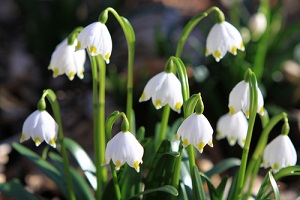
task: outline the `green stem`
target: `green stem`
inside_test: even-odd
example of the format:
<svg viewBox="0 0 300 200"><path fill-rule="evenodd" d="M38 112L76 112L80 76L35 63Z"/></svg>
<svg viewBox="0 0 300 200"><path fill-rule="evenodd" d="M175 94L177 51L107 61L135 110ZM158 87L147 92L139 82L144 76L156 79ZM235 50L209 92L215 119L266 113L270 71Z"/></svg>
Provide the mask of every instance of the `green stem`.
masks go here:
<svg viewBox="0 0 300 200"><path fill-rule="evenodd" d="M202 13L192 18L187 24L184 28L182 33L178 42L175 56L178 57L180 57L182 52L183 47L185 44L188 37L197 24L204 18L209 15L212 11L221 12L219 8L214 6L215 7L212 7L205 12Z"/></svg>
<svg viewBox="0 0 300 200"><path fill-rule="evenodd" d="M110 163L111 169L113 182L115 191L116 198L117 200L121 200L122 196L121 198L121 191L119 185L116 171L113 163L111 161Z"/></svg>
<svg viewBox="0 0 300 200"><path fill-rule="evenodd" d="M257 112L258 101L257 88L257 83L255 75L253 72L250 72L250 78L249 82L250 86L250 111L249 122L248 126L247 135L242 155L242 159L238 174L237 189L235 195L235 199L241 199L242 197L244 182L245 173L247 164L248 157L250 146L253 130L255 120Z"/></svg>
<svg viewBox="0 0 300 200"><path fill-rule="evenodd" d="M266 125L263 130L256 146L256 148L249 163L247 170L245 174L245 178L244 185L245 185L251 173L251 177L256 177L258 171L265 147L267 143L269 135L271 131L277 123L281 120L286 118L286 113L281 113L270 119L270 120ZM253 185L254 184L250 184L250 186L248 189L248 194L250 190L251 192L251 185ZM251 183L253 180L253 178L252 178Z"/></svg>
<svg viewBox="0 0 300 200"><path fill-rule="evenodd" d="M93 86L93 115L94 123L93 121L94 133L94 147L96 171L97 183L96 199L102 199L102 190L104 187L104 182L105 184L107 178L103 170L106 168L101 167L101 163L104 159L104 153L103 149L105 148L105 143L103 144L102 145L103 141L101 141L101 137L105 137L105 133L106 132L101 132L100 128L101 129L103 128L103 124L102 120L99 119L104 117L105 116L101 117L101 103L100 96L105 98L105 96L104 95L100 95L100 87L103 87L102 81L103 83L102 77L101 78L98 76L103 76L98 70L96 57L92 56L90 56L91 64L92 68ZM105 71L104 73L104 77L105 75ZM105 88L105 84L104 82L104 86ZM100 136L103 134L104 136Z"/></svg>
<svg viewBox="0 0 300 200"><path fill-rule="evenodd" d="M182 157L182 151L183 149L182 142L180 142L178 153L179 153L179 157L178 157L175 165L174 174L172 182L172 186L176 188L178 190L179 185L180 173L180 169ZM172 200L177 200L178 198L179 197L173 196L172 195Z"/></svg>
<svg viewBox="0 0 300 200"><path fill-rule="evenodd" d="M163 111L161 123L160 130L157 141L156 145L156 149L157 151L162 141L165 139L167 126L168 126L168 122L170 113L170 107L169 105L165 105Z"/></svg>
<svg viewBox="0 0 300 200"><path fill-rule="evenodd" d="M60 111L59 104L56 97L55 93L50 89L48 89L44 91L42 98L47 97L47 98L51 105L53 112L55 120L57 123L59 128L58 131L58 140L60 144L60 149L63 160L63 164L64 170L66 177L66 181L69 195L69 199L73 200L76 199L74 192L73 185L72 177L70 172L70 168L67 155L66 148L64 142L64 138L62 126Z"/></svg>
<svg viewBox="0 0 300 200"><path fill-rule="evenodd" d="M110 7L106 9L106 11L110 11L115 17L121 26L123 30L126 39L128 50L128 68L127 89L127 98L126 111L126 115L129 121L130 128L129 129L133 134L134 132L132 125L132 121L133 117L132 115L133 93L133 82L134 64L135 44L135 34L131 25L127 19L123 17L122 17L112 8Z"/></svg>

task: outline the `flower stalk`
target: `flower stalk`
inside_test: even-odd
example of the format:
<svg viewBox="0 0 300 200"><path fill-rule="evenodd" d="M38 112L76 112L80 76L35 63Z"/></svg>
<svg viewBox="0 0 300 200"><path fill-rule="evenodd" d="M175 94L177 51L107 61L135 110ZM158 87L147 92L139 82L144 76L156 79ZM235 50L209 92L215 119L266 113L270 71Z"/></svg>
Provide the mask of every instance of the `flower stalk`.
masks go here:
<svg viewBox="0 0 300 200"><path fill-rule="evenodd" d="M246 73L249 73L250 94L250 108L249 110L250 112L247 135L245 143L243 150L241 164L238 173L237 189L235 195L235 199L242 199L243 188L244 186L245 174L247 163L250 146L253 130L255 120L257 112L258 102L257 82L255 74L249 69Z"/></svg>
<svg viewBox="0 0 300 200"><path fill-rule="evenodd" d="M134 131L132 125L132 121L133 117L132 114L133 108L132 110L133 98L133 77L134 65L135 45L135 35L133 29L131 25L127 19L119 15L113 8L109 7L100 14L99 19L101 21L106 22L106 21L108 17L108 12L112 13L119 23L124 33L126 39L128 51L128 64L127 91L127 95L126 114L127 116L129 121L130 129L128 129L132 132Z"/></svg>
<svg viewBox="0 0 300 200"><path fill-rule="evenodd" d="M44 90L43 94L41 98L40 103L42 100L43 104L45 102L45 98L46 96L51 105L55 120L57 123L59 128L58 129L58 139L60 146L60 150L62 157L64 170L66 177L67 188L68 188L69 199L74 200L76 199L74 191L72 177L71 178L70 168L67 155L66 148L64 142L64 137L63 132L61 119L60 112L59 104L56 97L55 93L50 89L46 89L48 90Z"/></svg>

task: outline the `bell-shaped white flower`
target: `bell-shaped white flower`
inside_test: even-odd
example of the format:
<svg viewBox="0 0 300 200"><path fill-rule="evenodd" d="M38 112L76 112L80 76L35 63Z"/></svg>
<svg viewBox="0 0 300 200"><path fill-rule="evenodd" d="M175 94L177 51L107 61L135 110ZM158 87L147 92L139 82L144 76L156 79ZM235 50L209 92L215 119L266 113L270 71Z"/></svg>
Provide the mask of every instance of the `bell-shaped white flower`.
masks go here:
<svg viewBox="0 0 300 200"><path fill-rule="evenodd" d="M50 145L55 148L56 147L56 143L55 143L57 136L58 130L58 126L57 124L50 114L46 111L41 111L37 110L31 114L25 121L23 125L21 139L20 137L20 142L27 140L31 137L35 143L36 146L39 146L44 140Z"/></svg>
<svg viewBox="0 0 300 200"><path fill-rule="evenodd" d="M251 31L253 35L253 36L257 37L264 33L267 27L267 19L265 14L261 13L258 12L251 16L248 23L249 28Z"/></svg>
<svg viewBox="0 0 300 200"><path fill-rule="evenodd" d="M115 165L116 170L119 170L122 165L123 165L126 161L129 166L134 168L138 173L140 170L139 164L142 163L142 159L144 152L144 150L142 146L133 135L132 133L128 132L129 131L123 132L121 131L112 138L107 144L106 150L105 153L105 160L103 161L103 165L109 164L110 160L112 160Z"/></svg>
<svg viewBox="0 0 300 200"><path fill-rule="evenodd" d="M217 23L213 26L208 35L206 43L206 56L212 54L216 61L219 62L225 55L227 51L228 51L234 55L236 55L238 49L242 51L244 51L244 46L241 35L237 29L229 23L225 21L224 21L220 23Z"/></svg>
<svg viewBox="0 0 300 200"><path fill-rule="evenodd" d="M287 135L279 135L269 143L266 147L264 151L263 157L262 166L266 168L271 167L275 173L281 169L289 166L293 166L296 164L297 160L297 154L295 148L290 139Z"/></svg>
<svg viewBox="0 0 300 200"><path fill-rule="evenodd" d="M148 101L151 97L152 99L153 104L157 110L161 108L167 104L175 111L179 113L181 112L181 108L183 104L183 99L182 95L181 84L177 77L172 73L168 73L164 71L156 75L150 79L146 85L142 94L139 100L139 102Z"/></svg>
<svg viewBox="0 0 300 200"><path fill-rule="evenodd" d="M228 104L230 114L233 114L241 110L244 112L247 118L249 117L250 101L250 89L249 83L243 80L244 81L241 81L234 87L230 93L229 98L229 106ZM262 94L259 88L257 87L258 100L258 104L257 111L260 115L264 115L264 102Z"/></svg>
<svg viewBox="0 0 300 200"><path fill-rule="evenodd" d="M89 53L91 56L95 56L100 54L106 62L107 64L109 63L112 49L112 41L111 36L105 24L104 24L100 22L94 22L83 29L79 34L77 38L78 42L78 43L76 47L77 50L86 48Z"/></svg>
<svg viewBox="0 0 300 200"><path fill-rule="evenodd" d="M246 138L248 126L248 122L245 116L241 111L238 112L232 115L228 113L220 117L219 121L218 119L216 130L217 128L217 134L216 138L219 139L227 138L229 144L232 146L238 141L238 144L243 148Z"/></svg>
<svg viewBox="0 0 300 200"><path fill-rule="evenodd" d="M209 122L206 117L202 114L193 113L183 121L183 122L178 129L177 134L176 134L174 139L177 140L181 138L183 142L183 146L185 147L191 144L201 153L202 153L205 146L207 144L212 147L213 147L212 137L213 131L213 130Z"/></svg>
<svg viewBox="0 0 300 200"><path fill-rule="evenodd" d="M66 39L59 44L57 46L55 50L52 54L50 62L48 69L54 70L53 71L53 77L57 77L59 75L66 74L70 80L73 80L76 73L78 77L82 79L84 76L84 64L86 59L86 55L84 50L76 51L75 53L75 46L77 45L77 41L76 39L72 45L68 45L68 40Z"/></svg>

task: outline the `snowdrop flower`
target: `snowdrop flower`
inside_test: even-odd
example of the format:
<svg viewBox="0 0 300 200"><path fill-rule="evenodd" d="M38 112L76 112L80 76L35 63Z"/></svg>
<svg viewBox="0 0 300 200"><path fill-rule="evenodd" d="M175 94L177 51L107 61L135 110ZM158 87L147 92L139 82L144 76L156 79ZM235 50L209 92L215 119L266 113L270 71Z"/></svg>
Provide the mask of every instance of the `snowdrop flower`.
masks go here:
<svg viewBox="0 0 300 200"><path fill-rule="evenodd" d="M229 98L229 106L228 104L230 114L233 114L241 110L244 112L247 118L249 117L250 97L250 89L249 83L243 80L244 81L241 81L234 87L230 93ZM264 114L264 102L262 94L259 88L257 86L258 100L258 105L257 112L262 115Z"/></svg>
<svg viewBox="0 0 300 200"><path fill-rule="evenodd" d="M241 35L236 28L229 23L225 21L224 21L220 23L217 23L213 26L208 35L206 43L206 56L212 54L216 61L219 62L225 55L227 51L228 51L234 55L236 55L238 49L242 51L244 51L244 46Z"/></svg>
<svg viewBox="0 0 300 200"><path fill-rule="evenodd" d="M84 77L83 72L84 74L84 64L86 59L86 55L84 50L76 51L75 53L75 47L77 44L77 40L75 40L73 44L69 46L67 38L58 45L57 46L55 50L52 54L49 67L47 68L53 70L53 76L54 78L65 73L71 81L72 80L73 80L76 73L78 77L82 79Z"/></svg>
<svg viewBox="0 0 300 200"><path fill-rule="evenodd" d="M78 43L76 47L77 50L87 48L87 50L91 56L95 56L100 54L106 62L107 64L109 63L112 49L112 41L111 36L105 24L104 24L100 22L94 22L83 29L79 34L77 38L78 39Z"/></svg>
<svg viewBox="0 0 300 200"><path fill-rule="evenodd" d="M296 151L290 139L287 135L279 135L272 141L267 145L264 151L263 158L262 167L271 167L275 173L281 169L286 167L295 165L297 161L297 156Z"/></svg>
<svg viewBox="0 0 300 200"><path fill-rule="evenodd" d="M134 168L138 173L140 170L139 164L142 163L142 159L144 152L144 150L142 146L137 140L131 133L127 131L123 132L121 131L110 140L107 144L106 150L105 153L105 159L103 163L103 165L105 165L109 163L111 159L115 165L116 170L119 170L122 165L126 162L127 162L129 166Z"/></svg>
<svg viewBox="0 0 300 200"><path fill-rule="evenodd" d="M226 114L221 117L220 118L217 123L217 134L216 138L219 140L220 139L227 138L229 144L232 146L238 141L238 144L243 148L247 133L248 126L248 122L245 116L242 112L243 111L240 111L235 114L230 115L229 113Z"/></svg>
<svg viewBox="0 0 300 200"><path fill-rule="evenodd" d="M183 121L183 122L178 129L177 134L176 134L174 139L177 140L181 138L183 142L183 146L186 147L190 144L194 145L195 148L201 153L202 153L205 145L207 144L212 147L213 147L212 138L213 130L209 122L206 117L202 114L193 113Z"/></svg>
<svg viewBox="0 0 300 200"><path fill-rule="evenodd" d="M253 15L252 15L250 19L248 24L249 28L254 36L258 36L257 37L264 33L267 27L267 21L266 16L262 13L257 13Z"/></svg>
<svg viewBox="0 0 300 200"><path fill-rule="evenodd" d="M139 100L139 102L148 101L151 97L152 99L153 104L157 110L158 109L159 109L167 104L169 104L171 108L175 111L179 113L181 112L181 107L183 104L183 99L182 95L181 84L177 77L172 73L168 73L164 71L156 75L150 79L146 85L142 94Z"/></svg>
<svg viewBox="0 0 300 200"><path fill-rule="evenodd" d="M20 137L20 142L27 140L31 137L35 143L36 146L39 146L44 140L50 145L55 148L56 146L55 139L56 141L58 130L58 126L57 124L52 117L48 112L44 110L42 111L37 110L31 114L25 121L23 125L21 139Z"/></svg>

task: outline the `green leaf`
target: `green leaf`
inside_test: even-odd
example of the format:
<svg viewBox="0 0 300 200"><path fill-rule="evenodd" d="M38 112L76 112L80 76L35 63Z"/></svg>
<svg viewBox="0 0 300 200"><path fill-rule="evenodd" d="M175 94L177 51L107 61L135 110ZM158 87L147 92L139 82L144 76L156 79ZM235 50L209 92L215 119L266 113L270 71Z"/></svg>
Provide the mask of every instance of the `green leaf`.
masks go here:
<svg viewBox="0 0 300 200"><path fill-rule="evenodd" d="M205 192L203 187L203 183L200 175L197 166L194 166L193 169L193 171L195 179L195 183L196 187L195 192L196 190L196 195L197 199L205 200L206 198Z"/></svg>
<svg viewBox="0 0 300 200"><path fill-rule="evenodd" d="M25 190L23 186L18 179L13 179L9 181L10 182L0 184L0 193L4 195L13 199L21 199L34 200L38 200L38 198L34 195L30 193L26 190Z"/></svg>
<svg viewBox="0 0 300 200"><path fill-rule="evenodd" d="M75 194L77 199L88 199L90 200L95 199L92 193L91 194L91 189L87 184L83 178L81 176L74 168L70 168L70 173L71 171L72 178L74 185ZM58 154L51 152L49 154L50 159L51 158L55 165L62 173L63 180L65 180L64 168L63 167L62 159Z"/></svg>
<svg viewBox="0 0 300 200"><path fill-rule="evenodd" d="M178 158L178 153L172 153L171 146L170 142L167 140L163 140L157 152L153 161L150 169L145 181L145 190L162 187L162 186L167 185L172 185L174 175L175 165L175 164ZM170 198L170 194L162 193L158 192L145 195L145 199L166 199Z"/></svg>
<svg viewBox="0 0 300 200"><path fill-rule="evenodd" d="M199 174L206 180L208 187L210 195L211 200L216 200L223 199L223 196L225 188L228 178L229 177L224 177L221 182L218 186L219 187L215 188L209 177L202 173Z"/></svg>
<svg viewBox="0 0 300 200"><path fill-rule="evenodd" d="M226 171L227 170L233 167L240 166L241 160L237 158L230 158L226 159L220 162L216 165L210 170L205 173L208 177L211 177L216 174L219 174Z"/></svg>
<svg viewBox="0 0 300 200"><path fill-rule="evenodd" d="M93 189L96 190L97 186L96 176L95 175L96 169L94 164L89 156L83 149L80 145L71 139L66 137L65 136L64 141L66 147L76 160L83 171Z"/></svg>
<svg viewBox="0 0 300 200"><path fill-rule="evenodd" d="M268 199L271 193L267 191L270 187L271 186L276 200L279 200L280 198L280 196L278 186L271 172L272 171L269 171L264 178L260 188L257 194L255 199L259 200Z"/></svg>
<svg viewBox="0 0 300 200"><path fill-rule="evenodd" d="M66 197L68 197L67 188L66 183L65 185L61 178L61 172L54 167L48 162L42 159L40 156L24 146L18 143L13 143L12 145L14 149L22 155L24 156L31 161L44 173L54 182L64 195Z"/></svg>
<svg viewBox="0 0 300 200"><path fill-rule="evenodd" d="M178 196L178 192L177 189L170 185L163 185L165 186L157 187L159 188L145 190L145 191L135 195L131 197L129 197L129 199L139 197L142 195L151 193L156 192L165 192L174 196Z"/></svg>
<svg viewBox="0 0 300 200"><path fill-rule="evenodd" d="M277 180L284 177L289 176L299 176L300 174L300 166L298 165L294 166L290 166L282 169L275 174L274 175L274 179Z"/></svg>

